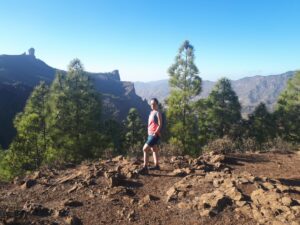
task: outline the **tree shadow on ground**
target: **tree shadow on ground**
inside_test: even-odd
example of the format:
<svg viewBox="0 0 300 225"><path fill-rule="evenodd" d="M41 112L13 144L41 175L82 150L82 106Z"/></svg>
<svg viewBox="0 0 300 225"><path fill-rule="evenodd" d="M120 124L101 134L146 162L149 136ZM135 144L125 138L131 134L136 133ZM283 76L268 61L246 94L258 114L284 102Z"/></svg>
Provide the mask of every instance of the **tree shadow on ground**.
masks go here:
<svg viewBox="0 0 300 225"><path fill-rule="evenodd" d="M177 177L178 177L178 176L166 174L160 174L150 173L145 176L159 177L175 177L173 178Z"/></svg>
<svg viewBox="0 0 300 225"><path fill-rule="evenodd" d="M296 153L294 151L286 150L272 150L271 151L267 151L261 152L262 154L265 153L282 154L280 155L292 155Z"/></svg>
<svg viewBox="0 0 300 225"><path fill-rule="evenodd" d="M243 163L258 163L267 162L271 161L266 157L267 156L254 154L248 155L244 154L246 155L239 154L241 155L230 155L225 157L224 163L231 165L235 165L242 166L245 164Z"/></svg>
<svg viewBox="0 0 300 225"><path fill-rule="evenodd" d="M287 179L283 178L279 178L278 180L283 184L289 186L300 186L300 178Z"/></svg>
<svg viewBox="0 0 300 225"><path fill-rule="evenodd" d="M205 176L206 172L203 171L203 173L196 173L196 172L194 173L182 175L174 175L167 173L151 173L151 172L145 176L160 177L166 177L179 178L183 178L189 175L197 176L201 176L201 177ZM163 171L167 171L171 172L174 170L160 170Z"/></svg>
<svg viewBox="0 0 300 225"><path fill-rule="evenodd" d="M144 185L140 182L129 180L122 180L121 184L120 185L125 187L132 188L138 188L143 186Z"/></svg>

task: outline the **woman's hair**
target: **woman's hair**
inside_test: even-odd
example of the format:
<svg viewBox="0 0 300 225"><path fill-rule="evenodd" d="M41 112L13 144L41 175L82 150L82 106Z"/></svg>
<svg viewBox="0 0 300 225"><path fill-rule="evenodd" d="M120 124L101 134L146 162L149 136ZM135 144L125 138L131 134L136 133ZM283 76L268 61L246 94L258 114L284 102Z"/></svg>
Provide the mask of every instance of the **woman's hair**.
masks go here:
<svg viewBox="0 0 300 225"><path fill-rule="evenodd" d="M158 106L158 102L157 98L152 98L151 101L153 100Z"/></svg>

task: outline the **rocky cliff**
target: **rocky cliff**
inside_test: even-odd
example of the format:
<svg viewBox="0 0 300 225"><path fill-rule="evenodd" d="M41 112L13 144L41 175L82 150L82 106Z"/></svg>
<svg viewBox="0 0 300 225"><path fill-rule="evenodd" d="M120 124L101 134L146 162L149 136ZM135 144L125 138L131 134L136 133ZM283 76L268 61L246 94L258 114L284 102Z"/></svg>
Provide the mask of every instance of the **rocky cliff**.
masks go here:
<svg viewBox="0 0 300 225"><path fill-rule="evenodd" d="M40 81L44 81L49 84L53 81L56 72L59 71L65 73L65 71L56 69L48 65L35 57L34 52L30 54L14 55L0 55L0 144L5 148L8 146L15 134L15 131L13 127L13 119L18 112L22 111L28 97L33 89ZM102 93L104 106L103 113L103 118L114 118L120 121L126 118L128 112L131 107L137 108L143 120L146 121L147 114L150 109L149 105L138 96L136 95L133 83L129 82L124 82L120 80L120 75L118 70L106 73L92 73L88 72L88 74L92 79L97 90Z"/></svg>

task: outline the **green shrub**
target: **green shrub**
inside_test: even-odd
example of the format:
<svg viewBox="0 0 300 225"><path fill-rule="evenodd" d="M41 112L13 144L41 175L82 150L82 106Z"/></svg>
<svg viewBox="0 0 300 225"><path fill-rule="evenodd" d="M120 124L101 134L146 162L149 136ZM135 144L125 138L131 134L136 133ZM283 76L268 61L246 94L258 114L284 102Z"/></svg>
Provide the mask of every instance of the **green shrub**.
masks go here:
<svg viewBox="0 0 300 225"><path fill-rule="evenodd" d="M0 154L0 180L3 181L8 181L15 177L16 176L21 174L21 171L19 167L17 166L13 166L13 164L11 163L13 160L13 156L11 151L2 151L1 149Z"/></svg>
<svg viewBox="0 0 300 225"><path fill-rule="evenodd" d="M179 146L174 144L166 143L162 143L159 147L160 151L159 152L160 156L176 156L183 155L184 151L183 153L183 148L182 148Z"/></svg>
<svg viewBox="0 0 300 225"><path fill-rule="evenodd" d="M229 138L225 136L226 137L216 139L210 142L206 145L203 147L203 151L205 152L216 151L214 152L225 153L223 154L234 152L238 150L236 142L233 141Z"/></svg>
<svg viewBox="0 0 300 225"><path fill-rule="evenodd" d="M263 151L271 151L284 153L298 150L299 149L299 145L293 144L290 142L288 142L283 139L279 137L273 138L275 139L270 140L263 144Z"/></svg>
<svg viewBox="0 0 300 225"><path fill-rule="evenodd" d="M261 145L257 142L255 138L245 138L241 139L238 143L239 147L238 148L240 152L252 152L259 151L261 149Z"/></svg>

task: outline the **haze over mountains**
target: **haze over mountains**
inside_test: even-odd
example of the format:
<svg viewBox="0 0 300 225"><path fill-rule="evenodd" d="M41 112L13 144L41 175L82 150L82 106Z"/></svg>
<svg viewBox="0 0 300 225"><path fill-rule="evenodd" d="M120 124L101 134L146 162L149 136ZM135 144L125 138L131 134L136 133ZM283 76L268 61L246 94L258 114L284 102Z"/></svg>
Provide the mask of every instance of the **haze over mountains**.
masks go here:
<svg viewBox="0 0 300 225"><path fill-rule="evenodd" d="M56 69L48 65L44 62L36 58L34 54L34 49L29 54L13 55L0 55L0 144L5 148L8 146L15 134L15 130L13 127L13 120L16 114L22 111L28 97L33 89L40 81L44 81L48 84L51 84L55 76L56 70L65 73L65 71ZM113 118L119 121L125 119L131 107L137 108L144 121L146 121L147 115L150 108L146 101L143 101L140 97L136 95L133 83L129 82L124 82L120 80L119 70L117 70L107 73L88 73L94 83L96 89L102 94L103 108L103 118Z"/></svg>
<svg viewBox="0 0 300 225"><path fill-rule="evenodd" d="M269 110L273 110L279 95L285 87L288 79L289 79L294 75L295 71L290 71L285 73L276 75L262 76L257 75L252 77L247 77L237 80L232 80L232 86L234 90L237 94L240 102L242 106L242 113L245 115L251 113L260 102L264 102ZM162 102L168 97L169 92L168 79L163 80L148 82L136 82L134 83L137 94L143 98L148 100L153 97L157 97ZM211 81L203 81L202 86L202 91L199 97L203 98L207 97L216 83Z"/></svg>

